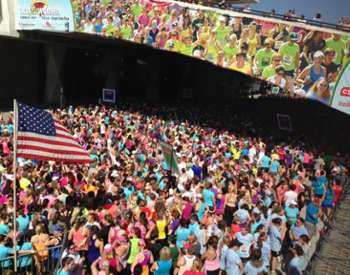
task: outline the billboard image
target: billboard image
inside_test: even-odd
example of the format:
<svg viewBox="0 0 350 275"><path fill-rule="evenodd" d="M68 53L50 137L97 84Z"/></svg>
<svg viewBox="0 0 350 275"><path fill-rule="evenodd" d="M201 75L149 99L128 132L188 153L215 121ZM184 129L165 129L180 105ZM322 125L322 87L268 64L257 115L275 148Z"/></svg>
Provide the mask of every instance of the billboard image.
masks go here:
<svg viewBox="0 0 350 275"><path fill-rule="evenodd" d="M218 66L237 71L272 83L271 94L293 98L305 98L314 100L350 114L349 106L345 108L344 97L340 100L340 94L349 77L350 69L346 69L350 54L350 34L329 29L322 29L303 24L306 22L290 22L254 16L246 14L172 1L152 0L102 0L98 1L82 0L44 0L38 1L20 0L24 11L35 11L35 17L40 17L36 10L46 10L42 6L50 8L60 7L74 18L74 22L69 21L69 31L81 32L98 35L112 39L120 39L142 44L158 49L175 52L210 62ZM40 2L44 3L35 8L34 2ZM22 25L27 21L20 19ZM44 30L56 30L43 27ZM45 22L38 20L45 26ZM62 31L62 27L56 29Z"/></svg>
<svg viewBox="0 0 350 275"><path fill-rule="evenodd" d="M41 30L57 32L65 32L74 31L74 24L73 13L71 4L70 0L17 0L17 21L16 19L17 26L17 30Z"/></svg>

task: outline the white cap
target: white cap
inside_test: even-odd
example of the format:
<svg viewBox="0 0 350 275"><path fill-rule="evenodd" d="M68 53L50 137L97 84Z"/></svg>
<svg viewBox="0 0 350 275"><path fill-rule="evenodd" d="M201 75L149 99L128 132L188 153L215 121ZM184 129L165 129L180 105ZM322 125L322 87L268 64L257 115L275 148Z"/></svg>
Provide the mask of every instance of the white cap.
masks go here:
<svg viewBox="0 0 350 275"><path fill-rule="evenodd" d="M316 51L313 56L313 58L324 57L324 55L322 51Z"/></svg>

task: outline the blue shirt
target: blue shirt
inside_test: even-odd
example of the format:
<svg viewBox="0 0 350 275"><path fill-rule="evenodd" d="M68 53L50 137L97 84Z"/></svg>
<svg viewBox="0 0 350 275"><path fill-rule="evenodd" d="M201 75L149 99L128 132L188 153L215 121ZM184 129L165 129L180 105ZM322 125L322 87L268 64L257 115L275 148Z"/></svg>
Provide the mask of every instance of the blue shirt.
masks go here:
<svg viewBox="0 0 350 275"><path fill-rule="evenodd" d="M323 196L324 192L324 186L321 181L317 180L317 181L312 182L312 186L316 195L321 196Z"/></svg>
<svg viewBox="0 0 350 275"><path fill-rule="evenodd" d="M29 225L30 221L30 217L27 215L25 216L20 216L15 220L18 222L19 226L19 231L21 234L25 234L27 232Z"/></svg>
<svg viewBox="0 0 350 275"><path fill-rule="evenodd" d="M12 266L12 261L10 260L2 261L2 260L11 256L13 251L13 249L5 246L1 244L0 247L0 262L1 267L5 268L10 266L11 264Z"/></svg>
<svg viewBox="0 0 350 275"><path fill-rule="evenodd" d="M334 191L332 189L328 189L327 187L326 193L325 200L324 198L323 204L326 205L332 205L333 203L334 195Z"/></svg>
<svg viewBox="0 0 350 275"><path fill-rule="evenodd" d="M206 205L205 203L201 203L197 214L198 220L203 220L201 219L205 216L204 215L206 209Z"/></svg>
<svg viewBox="0 0 350 275"><path fill-rule="evenodd" d="M306 221L311 223L313 224L317 224L318 222L319 206L312 202L308 204L306 211Z"/></svg>
<svg viewBox="0 0 350 275"><path fill-rule="evenodd" d="M189 225L189 229L191 234L193 234L200 228L198 223L197 222L193 224L191 224Z"/></svg>
<svg viewBox="0 0 350 275"><path fill-rule="evenodd" d="M190 230L186 228L180 227L176 230L176 243L177 247L182 248L183 248L183 240L184 242L188 241L188 237L190 236Z"/></svg>
<svg viewBox="0 0 350 275"><path fill-rule="evenodd" d="M295 268L300 272L298 273L302 274L304 267L304 261L302 257L296 256L291 260L290 265L290 266Z"/></svg>
<svg viewBox="0 0 350 275"><path fill-rule="evenodd" d="M294 208L287 206L285 208L285 213L288 220L289 221L290 221L294 224L297 220L297 218L299 211L297 207L292 207Z"/></svg>
<svg viewBox="0 0 350 275"><path fill-rule="evenodd" d="M192 167L193 172L196 177L201 178L201 175L202 171L201 167L194 165Z"/></svg>
<svg viewBox="0 0 350 275"><path fill-rule="evenodd" d="M132 188L130 189L126 187L124 187L123 190L124 194L126 198L127 201L132 194L134 190L134 187L130 187Z"/></svg>
<svg viewBox="0 0 350 275"><path fill-rule="evenodd" d="M6 236L9 232L9 228L7 224L0 224L0 235L4 235Z"/></svg>
<svg viewBox="0 0 350 275"><path fill-rule="evenodd" d="M215 195L213 191L212 193L212 191L208 189L204 189L203 192L203 196L205 204L209 206L209 207L213 207L214 205L214 197Z"/></svg>
<svg viewBox="0 0 350 275"><path fill-rule="evenodd" d="M227 275L239 275L240 273L240 268L241 260L237 252L232 249L228 249L227 253L226 254L226 268L225 270Z"/></svg>
<svg viewBox="0 0 350 275"><path fill-rule="evenodd" d="M307 230L305 226L304 225L300 227L293 225L292 224L291 229L292 233L298 238L303 235L307 235L307 236L309 235Z"/></svg>
<svg viewBox="0 0 350 275"><path fill-rule="evenodd" d="M248 262L247 263L244 268L244 274L247 275L256 275L260 273L261 272L267 272L266 266L262 262L262 266L258 268L253 266L250 261Z"/></svg>
<svg viewBox="0 0 350 275"><path fill-rule="evenodd" d="M261 166L264 168L269 168L271 159L269 156L265 155L264 155L261 161Z"/></svg>
<svg viewBox="0 0 350 275"><path fill-rule="evenodd" d="M269 234L270 238L271 250L275 252L279 252L281 250L282 244L281 236L278 228L274 225L273 224L270 228L270 230Z"/></svg>
<svg viewBox="0 0 350 275"><path fill-rule="evenodd" d="M272 173L277 173L280 165L279 161L275 160L271 163L271 167L270 169Z"/></svg>
<svg viewBox="0 0 350 275"><path fill-rule="evenodd" d="M26 267L31 265L32 263L32 255L24 256L26 255L19 255L18 264L21 267ZM23 250L32 250L33 248L31 242L24 242L20 249Z"/></svg>
<svg viewBox="0 0 350 275"><path fill-rule="evenodd" d="M170 270L172 266L172 261L171 259L166 261L162 260L157 261L158 269L153 273L156 275L168 275L170 274Z"/></svg>

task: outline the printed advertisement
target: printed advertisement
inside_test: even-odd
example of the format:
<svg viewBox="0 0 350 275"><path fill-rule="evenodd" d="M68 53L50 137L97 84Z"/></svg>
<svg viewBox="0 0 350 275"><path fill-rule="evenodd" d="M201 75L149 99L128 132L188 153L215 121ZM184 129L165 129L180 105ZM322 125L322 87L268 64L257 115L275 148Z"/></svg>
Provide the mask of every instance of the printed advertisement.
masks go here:
<svg viewBox="0 0 350 275"><path fill-rule="evenodd" d="M58 32L74 32L74 20L71 2L70 0L17 0L17 11L16 26L17 30L40 30Z"/></svg>

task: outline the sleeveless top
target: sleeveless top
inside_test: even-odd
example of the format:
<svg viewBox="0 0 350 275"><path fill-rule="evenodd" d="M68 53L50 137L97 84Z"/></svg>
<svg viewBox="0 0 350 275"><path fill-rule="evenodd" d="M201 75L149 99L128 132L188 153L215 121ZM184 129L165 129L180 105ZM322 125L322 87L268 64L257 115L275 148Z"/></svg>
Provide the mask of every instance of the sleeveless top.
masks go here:
<svg viewBox="0 0 350 275"><path fill-rule="evenodd" d="M206 259L205 262L205 270L208 271L212 271L216 270L220 268L220 253L219 255L220 251L218 250L216 251L216 255L215 259L211 260Z"/></svg>
<svg viewBox="0 0 350 275"><path fill-rule="evenodd" d="M76 246L77 245L82 242L85 238L82 232L83 230L82 226L81 228L80 228L76 231L73 233L73 242ZM84 246L79 246L78 250L85 250L87 249L87 245L82 245Z"/></svg>
<svg viewBox="0 0 350 275"><path fill-rule="evenodd" d="M157 220L156 224L158 232L158 239L161 240L166 239L166 220L162 219L164 220Z"/></svg>
<svg viewBox="0 0 350 275"><path fill-rule="evenodd" d="M136 257L139 252L139 247L138 242L139 244L139 239L137 238L132 238L130 241L131 245L130 250L130 255L127 261L127 263L131 264L134 263Z"/></svg>
<svg viewBox="0 0 350 275"><path fill-rule="evenodd" d="M87 258L89 263L93 263L96 259L100 257L100 252L99 248L96 247L96 239L89 241L88 252Z"/></svg>
<svg viewBox="0 0 350 275"><path fill-rule="evenodd" d="M190 257L186 255L184 255L184 261L185 261L184 265L182 265L179 269L178 275L183 275L186 271L190 271L192 267L194 261L196 257L193 255Z"/></svg>
<svg viewBox="0 0 350 275"><path fill-rule="evenodd" d="M320 73L318 74L315 69L313 64L310 68L309 73L310 81L309 81L310 83L305 84L303 88L306 92L317 82L320 78L325 76L325 71L324 67L321 66L320 69Z"/></svg>
<svg viewBox="0 0 350 275"><path fill-rule="evenodd" d="M144 255L144 259L140 262L138 263L143 267L144 267L148 265L150 258L150 252L147 250L146 249L143 253Z"/></svg>

